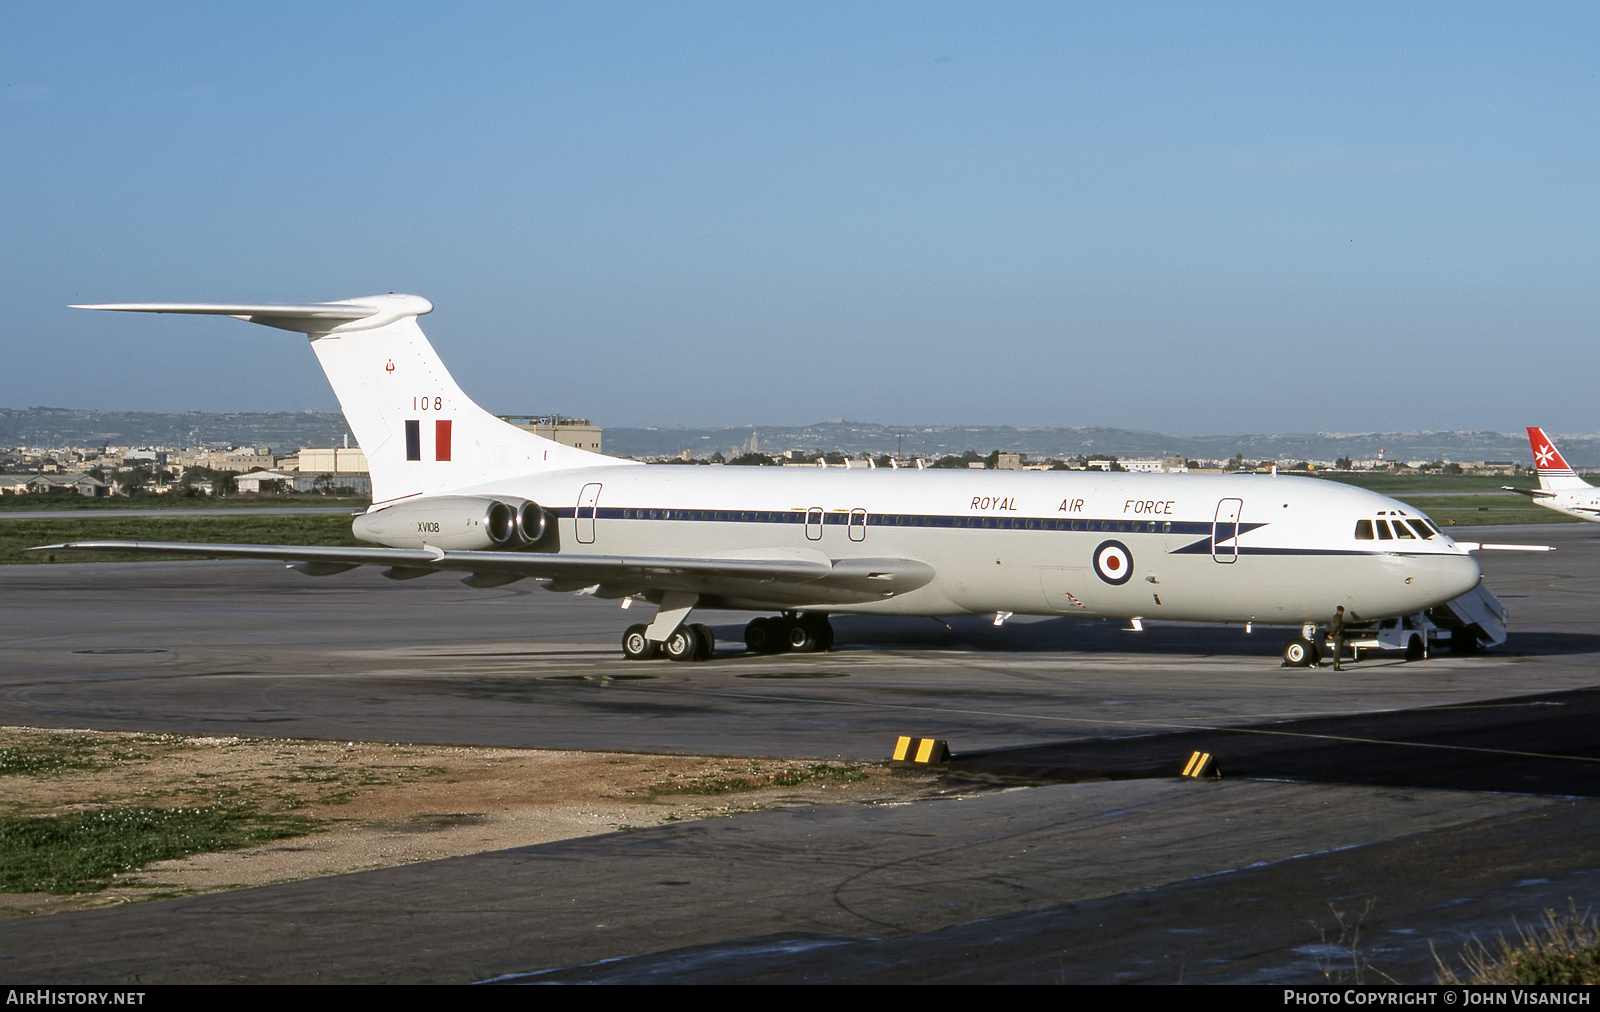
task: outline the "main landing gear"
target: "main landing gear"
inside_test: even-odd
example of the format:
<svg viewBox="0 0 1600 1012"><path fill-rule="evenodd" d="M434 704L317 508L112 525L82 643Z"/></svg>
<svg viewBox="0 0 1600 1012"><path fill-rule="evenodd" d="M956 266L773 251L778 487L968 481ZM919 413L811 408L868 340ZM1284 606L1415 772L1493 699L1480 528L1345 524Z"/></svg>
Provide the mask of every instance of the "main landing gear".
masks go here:
<svg viewBox="0 0 1600 1012"><path fill-rule="evenodd" d="M630 660L645 660L663 656L674 661L706 661L712 657L715 647L714 635L706 625L686 621L698 600L698 595L680 592L667 592L662 595L659 611L652 623L631 625L622 635L623 658ZM745 631L745 644L753 653L810 652L826 651L833 646L834 634L827 615L815 613L785 612L780 616L757 618L748 624Z"/></svg>
<svg viewBox="0 0 1600 1012"><path fill-rule="evenodd" d="M622 643L624 658L630 660L644 660L662 656L675 661L708 661L714 652L715 642L712 631L703 624L682 624L661 643L652 642L646 635L648 627L642 624L630 626L623 634Z"/></svg>
<svg viewBox="0 0 1600 1012"><path fill-rule="evenodd" d="M756 618L746 625L744 637L746 646L751 652L768 654L786 652L822 652L831 649L834 642L834 633L828 618L825 614L786 612L779 616Z"/></svg>

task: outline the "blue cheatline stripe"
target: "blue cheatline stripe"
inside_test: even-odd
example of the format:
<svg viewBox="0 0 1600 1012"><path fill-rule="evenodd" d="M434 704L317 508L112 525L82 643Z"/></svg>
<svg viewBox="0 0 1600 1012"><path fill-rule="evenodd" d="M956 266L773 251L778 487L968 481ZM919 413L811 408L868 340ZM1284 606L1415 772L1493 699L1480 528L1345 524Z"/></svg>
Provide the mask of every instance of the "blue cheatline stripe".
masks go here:
<svg viewBox="0 0 1600 1012"><path fill-rule="evenodd" d="M1210 521L1149 521L973 516L881 514L866 514L868 525L877 528L1025 530L1056 532L1200 535L1202 539L1172 551L1167 554L1211 554L1214 523ZM807 522L805 511L749 511L627 508L595 508L596 519L715 523L782 524L802 526ZM1413 554L1388 550L1292 548L1288 547L1238 546L1237 555L1338 555ZM849 512L824 512L824 525L849 526ZM546 507L551 516L573 520L577 514L576 507ZM1262 523L1238 523L1239 536L1269 525Z"/></svg>
<svg viewBox="0 0 1600 1012"><path fill-rule="evenodd" d="M1026 530L1057 532L1130 533L1173 534L1210 537L1214 525L1209 521L1165 521L1082 518L971 516L866 513L866 525L874 528ZM669 509L605 507L593 510L595 519L715 523L780 524L799 526L806 524L806 511L788 511ZM843 511L822 513L822 523L831 526L850 526L851 513ZM550 513L561 518L574 518L577 512L574 507L547 507ZM1240 524L1240 534L1266 525L1262 524Z"/></svg>

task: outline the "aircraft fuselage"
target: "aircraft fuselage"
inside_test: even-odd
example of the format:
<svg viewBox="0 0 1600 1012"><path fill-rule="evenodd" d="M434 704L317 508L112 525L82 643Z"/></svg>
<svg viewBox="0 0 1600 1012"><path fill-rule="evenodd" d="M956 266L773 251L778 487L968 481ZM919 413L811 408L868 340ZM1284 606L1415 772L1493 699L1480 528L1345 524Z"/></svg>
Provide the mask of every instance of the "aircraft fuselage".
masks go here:
<svg viewBox="0 0 1600 1012"><path fill-rule="evenodd" d="M556 519L561 555L722 557L790 555L828 560L914 559L932 568L932 579L912 591L879 595L868 585L846 593L798 584L708 582L700 606L937 615L999 612L1295 624L1324 620L1338 603L1367 619L1418 612L1471 591L1482 577L1478 563L1444 536L1357 540L1357 521L1388 516L1422 519L1420 512L1387 497L1330 481L1282 476L1213 476L1177 474L664 465L563 470L486 483L460 492L536 500Z"/></svg>

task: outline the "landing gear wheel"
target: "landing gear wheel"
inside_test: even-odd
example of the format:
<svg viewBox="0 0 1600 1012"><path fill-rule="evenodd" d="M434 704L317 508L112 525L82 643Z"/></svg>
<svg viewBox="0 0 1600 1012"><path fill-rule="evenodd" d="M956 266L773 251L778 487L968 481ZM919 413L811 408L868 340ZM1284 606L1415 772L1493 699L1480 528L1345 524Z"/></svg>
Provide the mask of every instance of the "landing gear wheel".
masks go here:
<svg viewBox="0 0 1600 1012"><path fill-rule="evenodd" d="M622 638L622 646L624 658L628 660L644 660L653 658L657 655L659 648L658 644L650 642L646 636L647 627L641 623L626 628Z"/></svg>
<svg viewBox="0 0 1600 1012"><path fill-rule="evenodd" d="M1407 662L1422 661L1426 655L1425 645L1421 636L1414 634L1408 639L1404 656Z"/></svg>
<svg viewBox="0 0 1600 1012"><path fill-rule="evenodd" d="M831 650L835 640L834 631L827 616L815 616L815 627L813 631L816 640L815 651L824 652Z"/></svg>
<svg viewBox="0 0 1600 1012"><path fill-rule="evenodd" d="M1315 649L1310 641L1302 637L1295 637L1287 642L1282 653L1285 666L1294 667L1308 667L1314 663Z"/></svg>
<svg viewBox="0 0 1600 1012"><path fill-rule="evenodd" d="M686 662L698 659L700 639L690 626L684 625L675 630L660 647L662 651L669 660Z"/></svg>
<svg viewBox="0 0 1600 1012"><path fill-rule="evenodd" d="M789 625L787 636L790 649L799 652L825 652L831 648L834 638L831 625L826 615L808 613L800 616Z"/></svg>
<svg viewBox="0 0 1600 1012"><path fill-rule="evenodd" d="M817 641L811 624L803 621L786 623L785 633L788 649L793 652L811 652L817 649Z"/></svg>
<svg viewBox="0 0 1600 1012"><path fill-rule="evenodd" d="M697 647L694 660L699 661L705 661L712 658L715 648L715 638L709 627L703 624L694 624L689 627L695 635Z"/></svg>
<svg viewBox="0 0 1600 1012"><path fill-rule="evenodd" d="M776 653L787 649L787 642L783 635L783 629L780 620L762 617L752 620L745 628L744 638L747 649L756 653Z"/></svg>

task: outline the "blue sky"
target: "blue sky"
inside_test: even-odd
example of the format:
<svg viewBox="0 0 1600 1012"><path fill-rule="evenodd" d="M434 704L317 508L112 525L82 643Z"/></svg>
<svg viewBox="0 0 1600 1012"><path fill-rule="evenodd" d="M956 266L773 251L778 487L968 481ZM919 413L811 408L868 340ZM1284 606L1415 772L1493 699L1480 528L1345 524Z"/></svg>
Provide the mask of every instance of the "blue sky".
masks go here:
<svg viewBox="0 0 1600 1012"><path fill-rule="evenodd" d="M301 338L225 320L80 313L63 308L79 301L315 301L395 290L425 295L438 307L421 321L466 390L492 411L583 414L604 425L798 424L830 417L927 424L1107 425L1184 434L1466 428L1598 431L1600 8L1590 4L1287 4L595 3L503 4L8 4L0 8L0 232L2 405L162 410L295 410L336 405Z"/></svg>

